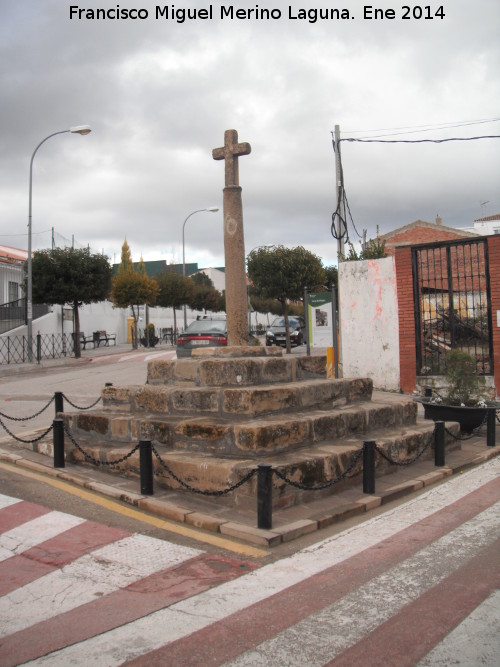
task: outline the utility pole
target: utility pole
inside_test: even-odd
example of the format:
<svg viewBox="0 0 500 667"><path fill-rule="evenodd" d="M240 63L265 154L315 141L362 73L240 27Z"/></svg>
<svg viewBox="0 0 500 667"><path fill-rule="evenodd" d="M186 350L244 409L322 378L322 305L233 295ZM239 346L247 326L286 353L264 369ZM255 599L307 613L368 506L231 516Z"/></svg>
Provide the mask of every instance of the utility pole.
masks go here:
<svg viewBox="0 0 500 667"><path fill-rule="evenodd" d="M346 216L342 174L340 154L340 126L335 124L334 132L335 154L336 180L337 203L338 221L336 230L337 238L337 250L338 262L340 263L344 256L344 241L346 220Z"/></svg>
<svg viewBox="0 0 500 667"><path fill-rule="evenodd" d="M344 258L344 237L346 230L346 218L342 171L340 155L340 126L335 124L334 129L335 159L336 173L337 209L337 224L336 228L337 242L338 274L338 287L339 293L337 302L338 308L338 313L337 324L339 333L338 336L338 347L335 361L336 377L343 377L342 352L342 337L340 311L340 265ZM336 340L336 333L334 330L333 335Z"/></svg>

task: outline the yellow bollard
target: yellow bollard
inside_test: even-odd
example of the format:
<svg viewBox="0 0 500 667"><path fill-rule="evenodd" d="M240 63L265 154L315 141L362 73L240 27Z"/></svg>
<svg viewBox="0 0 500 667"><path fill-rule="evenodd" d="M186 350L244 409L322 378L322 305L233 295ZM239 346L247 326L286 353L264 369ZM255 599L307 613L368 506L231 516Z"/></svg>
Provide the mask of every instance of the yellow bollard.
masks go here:
<svg viewBox="0 0 500 667"><path fill-rule="evenodd" d="M335 378L335 359L334 350L333 346L326 348L326 370L327 378Z"/></svg>

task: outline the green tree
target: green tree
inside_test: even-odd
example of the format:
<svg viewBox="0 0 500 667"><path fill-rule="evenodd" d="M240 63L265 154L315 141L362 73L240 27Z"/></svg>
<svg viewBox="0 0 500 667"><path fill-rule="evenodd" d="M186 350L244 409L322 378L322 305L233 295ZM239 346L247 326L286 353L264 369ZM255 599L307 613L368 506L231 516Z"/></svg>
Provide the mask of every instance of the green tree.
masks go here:
<svg viewBox="0 0 500 667"><path fill-rule="evenodd" d="M287 353L291 352L288 318L289 312L289 300L296 301L301 300L306 286L312 288L325 283L325 272L320 258L301 246L293 248L288 248L281 246L264 246L251 251L247 259L248 274L256 294L264 297L278 300L282 306L286 329L286 343Z"/></svg>
<svg viewBox="0 0 500 667"><path fill-rule="evenodd" d="M189 302L189 305L193 310L218 312L221 308L223 302L221 293L212 286L203 284L199 285L195 285Z"/></svg>
<svg viewBox="0 0 500 667"><path fill-rule="evenodd" d="M92 254L89 249L59 248L35 251L32 258L33 296L33 303L46 303L62 305L71 304L74 315L75 355L78 359L81 355L80 338L79 306L104 300L109 296L112 271L108 257L101 254Z"/></svg>
<svg viewBox="0 0 500 667"><path fill-rule="evenodd" d="M148 305L154 304L159 290L156 280L147 276L142 258L138 266L137 270L135 270L131 257L130 249L126 240L122 246L121 261L117 271L117 275L113 278L111 288L111 299L116 307L124 308L131 307L132 313L134 320L134 327L132 344L134 349L138 347L138 336L137 329L139 313L139 306L143 304Z"/></svg>
<svg viewBox="0 0 500 667"><path fill-rule="evenodd" d="M174 332L177 328L176 319L176 309L189 304L194 291L194 286L191 279L175 272L170 267L158 274L155 278L159 288L157 303L159 306L173 308L174 322Z"/></svg>
<svg viewBox="0 0 500 667"><path fill-rule="evenodd" d="M200 271L189 276L192 281L197 285L202 285L210 287L213 287L213 283L209 276L202 271Z"/></svg>

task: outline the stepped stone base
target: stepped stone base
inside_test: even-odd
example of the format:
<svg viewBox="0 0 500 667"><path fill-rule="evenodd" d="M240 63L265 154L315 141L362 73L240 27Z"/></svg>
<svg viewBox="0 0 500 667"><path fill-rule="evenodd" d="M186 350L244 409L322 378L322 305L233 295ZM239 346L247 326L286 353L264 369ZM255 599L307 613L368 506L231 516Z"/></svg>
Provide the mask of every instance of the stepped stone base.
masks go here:
<svg viewBox="0 0 500 667"><path fill-rule="evenodd" d="M350 477L362 471L361 459L351 470L353 459L361 451L363 440L373 440L396 461L410 460L424 447L434 429L434 423L416 424L418 404L404 397L386 402L372 401L372 381L366 378L326 379L326 357L284 355L280 347L245 347L196 350L191 359L149 362L146 385L103 388L103 409L81 413L66 413L62 415L75 443L96 460L109 463L120 461L111 470L124 475L139 476L139 452L122 460L139 440L151 440L157 454L154 458L155 483L174 489L181 488L176 476L193 488L218 492L236 484L260 463L269 463L293 484L287 483L273 474L273 506L284 507L333 493L349 483L348 479L322 490L305 490L293 485L318 486L338 477L348 469ZM257 476L215 501L255 509ZM67 457L76 462L85 463L85 456L76 446L66 443ZM378 456L379 472L387 472L391 466Z"/></svg>

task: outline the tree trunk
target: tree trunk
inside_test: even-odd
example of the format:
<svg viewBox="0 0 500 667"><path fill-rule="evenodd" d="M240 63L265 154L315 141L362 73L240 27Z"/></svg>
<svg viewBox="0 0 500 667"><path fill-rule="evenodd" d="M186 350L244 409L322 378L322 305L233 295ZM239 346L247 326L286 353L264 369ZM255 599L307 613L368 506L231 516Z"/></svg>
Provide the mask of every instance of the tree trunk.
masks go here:
<svg viewBox="0 0 500 667"><path fill-rule="evenodd" d="M173 331L172 342L174 342L176 335L177 326L176 323L176 309L174 305L173 310L173 321L174 319Z"/></svg>
<svg viewBox="0 0 500 667"><path fill-rule="evenodd" d="M75 358L81 358L80 330L79 313L78 303L76 300L73 305L74 317L74 340Z"/></svg>
<svg viewBox="0 0 500 667"><path fill-rule="evenodd" d="M135 307L131 305L134 322L134 325L132 333L132 348L137 350L138 346L138 321L137 323L139 310L138 306L137 308L137 312L136 314Z"/></svg>

